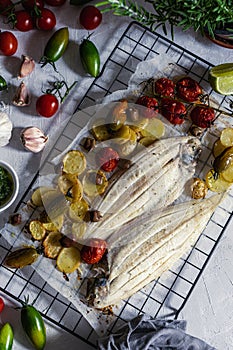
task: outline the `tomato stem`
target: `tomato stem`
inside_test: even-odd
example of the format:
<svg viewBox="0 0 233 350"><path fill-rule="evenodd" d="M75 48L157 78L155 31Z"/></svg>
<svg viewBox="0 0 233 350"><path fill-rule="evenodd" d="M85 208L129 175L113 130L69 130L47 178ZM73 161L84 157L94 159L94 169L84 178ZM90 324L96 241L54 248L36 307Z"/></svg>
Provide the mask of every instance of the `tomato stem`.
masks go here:
<svg viewBox="0 0 233 350"><path fill-rule="evenodd" d="M51 82L52 88L46 90L46 91L47 94L51 94L58 95L60 99L60 103L62 104L70 92L72 88L76 85L78 81L74 81L74 82L70 87L66 82L66 81L63 80L59 81ZM61 89L62 89L65 88L65 92L66 93L62 94Z"/></svg>

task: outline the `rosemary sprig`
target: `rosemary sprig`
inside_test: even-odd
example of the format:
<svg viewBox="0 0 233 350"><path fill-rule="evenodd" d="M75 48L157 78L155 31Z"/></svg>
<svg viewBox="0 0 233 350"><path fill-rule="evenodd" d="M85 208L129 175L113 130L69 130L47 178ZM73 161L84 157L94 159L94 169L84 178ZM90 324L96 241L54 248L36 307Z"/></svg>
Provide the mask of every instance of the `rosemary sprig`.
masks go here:
<svg viewBox="0 0 233 350"><path fill-rule="evenodd" d="M122 16L127 16L147 26L154 31L161 26L165 34L167 35L167 25L171 25L171 31L172 39L174 36L174 27L176 26L181 27L184 31L193 28L194 31L200 31L203 36L206 30L210 36L214 38L214 30L223 28L227 25L233 25L233 0L146 0L144 1L152 6L153 12L146 9L144 6L137 4L136 0L105 0L95 5L101 8L101 12L105 12L112 11L115 15Z"/></svg>

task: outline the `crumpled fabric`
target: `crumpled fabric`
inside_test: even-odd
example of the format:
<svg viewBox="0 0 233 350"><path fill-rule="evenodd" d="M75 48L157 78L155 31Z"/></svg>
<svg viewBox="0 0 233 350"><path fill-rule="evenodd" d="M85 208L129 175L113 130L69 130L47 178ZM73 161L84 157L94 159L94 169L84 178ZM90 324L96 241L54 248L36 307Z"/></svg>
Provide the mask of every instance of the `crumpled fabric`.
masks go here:
<svg viewBox="0 0 233 350"><path fill-rule="evenodd" d="M186 320L170 320L154 319L147 315L143 314L138 316L121 328L115 333L101 338L98 342L99 350L215 350L217 349L209 345L202 340L185 333L186 327Z"/></svg>

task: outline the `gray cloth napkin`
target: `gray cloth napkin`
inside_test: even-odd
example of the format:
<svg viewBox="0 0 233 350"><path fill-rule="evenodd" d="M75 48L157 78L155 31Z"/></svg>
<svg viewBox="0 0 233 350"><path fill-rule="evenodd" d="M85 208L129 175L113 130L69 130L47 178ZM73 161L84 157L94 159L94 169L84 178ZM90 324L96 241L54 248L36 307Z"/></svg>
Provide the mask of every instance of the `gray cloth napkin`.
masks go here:
<svg viewBox="0 0 233 350"><path fill-rule="evenodd" d="M171 320L153 319L149 316L144 314L139 316L126 324L115 333L100 339L98 343L100 350L217 350L199 339L185 333L186 325L186 321L182 320Z"/></svg>

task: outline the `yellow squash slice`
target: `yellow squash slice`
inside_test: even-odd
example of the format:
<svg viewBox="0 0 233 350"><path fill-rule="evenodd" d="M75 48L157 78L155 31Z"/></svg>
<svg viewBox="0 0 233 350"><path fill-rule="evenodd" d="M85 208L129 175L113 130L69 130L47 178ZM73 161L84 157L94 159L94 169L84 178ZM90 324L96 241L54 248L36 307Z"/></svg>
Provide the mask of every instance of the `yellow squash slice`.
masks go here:
<svg viewBox="0 0 233 350"><path fill-rule="evenodd" d="M69 208L69 214L70 218L76 221L83 221L89 209L89 206L87 202L82 198L80 201L72 203L71 204Z"/></svg>
<svg viewBox="0 0 233 350"><path fill-rule="evenodd" d="M48 217L48 222L43 222L42 224L44 228L48 231L53 231L53 232L61 230L61 229L63 225L64 219L64 215L59 215L59 216L53 219L53 221L50 221Z"/></svg>
<svg viewBox="0 0 233 350"><path fill-rule="evenodd" d="M83 238L84 235L86 230L87 226L85 222L74 222L72 225L72 235L76 241L77 240Z"/></svg>
<svg viewBox="0 0 233 350"><path fill-rule="evenodd" d="M78 178L74 175L65 173L59 177L58 180L58 187L63 194L65 195L66 199L73 202L77 201L81 199L83 195L83 190L82 185Z"/></svg>
<svg viewBox="0 0 233 350"><path fill-rule="evenodd" d="M53 191L54 189L50 187L42 186L40 187L38 187L33 193L31 199L33 204L38 207L42 207L43 206L43 202L42 198L43 194L44 194L50 191Z"/></svg>
<svg viewBox="0 0 233 350"><path fill-rule="evenodd" d="M229 128L231 127L223 129L220 136L220 140L223 146L228 147L229 147L233 146L233 128Z"/></svg>
<svg viewBox="0 0 233 350"><path fill-rule="evenodd" d="M83 190L86 195L90 197L94 197L96 196L104 193L108 185L108 181L106 176L103 171L99 170L89 170L85 175L83 179ZM96 179L99 179L99 183L98 185L98 180Z"/></svg>
<svg viewBox="0 0 233 350"><path fill-rule="evenodd" d="M85 155L80 151L76 150L72 150L68 152L67 152L64 158L63 159L63 169L62 167L63 172L71 174L79 175L80 174L85 170L86 166L86 160Z"/></svg>
<svg viewBox="0 0 233 350"><path fill-rule="evenodd" d="M44 255L49 258L55 259L58 255L62 248L60 241L62 237L62 234L59 232L50 232L44 240L43 243L44 251Z"/></svg>
<svg viewBox="0 0 233 350"><path fill-rule="evenodd" d="M159 139L164 136L165 132L165 126L163 122L159 119L155 118L152 118L151 120L150 118L147 124L142 130L142 132L141 132L143 137L151 137L157 139Z"/></svg>
<svg viewBox="0 0 233 350"><path fill-rule="evenodd" d="M206 175L206 182L207 186L211 191L220 193L225 191L229 188L230 184L230 183L223 179L222 174L220 174L217 176L215 176L215 173L213 169L211 169Z"/></svg>
<svg viewBox="0 0 233 350"><path fill-rule="evenodd" d="M220 139L219 139L217 140L216 140L213 146L212 152L214 157L216 158L217 157L223 152L226 148L222 143Z"/></svg>
<svg viewBox="0 0 233 350"><path fill-rule="evenodd" d="M45 237L46 233L46 230L42 223L38 220L32 220L29 225L29 230L33 238L33 239L37 240L41 240Z"/></svg>
<svg viewBox="0 0 233 350"><path fill-rule="evenodd" d="M56 262L57 263L57 267L61 272L69 274L70 273L74 272L79 266L81 262L81 260L80 253L78 249L74 247L63 247L58 255Z"/></svg>

